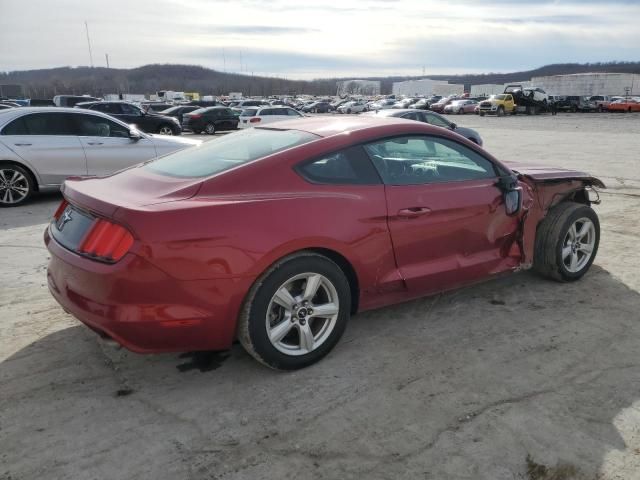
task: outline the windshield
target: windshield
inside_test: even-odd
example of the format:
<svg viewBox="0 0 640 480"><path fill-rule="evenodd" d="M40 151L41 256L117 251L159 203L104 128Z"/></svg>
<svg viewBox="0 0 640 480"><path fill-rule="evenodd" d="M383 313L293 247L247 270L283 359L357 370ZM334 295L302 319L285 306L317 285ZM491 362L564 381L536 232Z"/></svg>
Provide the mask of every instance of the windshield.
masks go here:
<svg viewBox="0 0 640 480"><path fill-rule="evenodd" d="M177 177L192 178L207 177L287 149L310 142L321 137L310 133L296 130L282 130L258 128L254 128L231 134L195 147L180 151L166 156L146 164L142 167L157 173Z"/></svg>
<svg viewBox="0 0 640 480"><path fill-rule="evenodd" d="M496 94L495 99L500 100L504 100L506 99L506 95L497 95Z"/></svg>

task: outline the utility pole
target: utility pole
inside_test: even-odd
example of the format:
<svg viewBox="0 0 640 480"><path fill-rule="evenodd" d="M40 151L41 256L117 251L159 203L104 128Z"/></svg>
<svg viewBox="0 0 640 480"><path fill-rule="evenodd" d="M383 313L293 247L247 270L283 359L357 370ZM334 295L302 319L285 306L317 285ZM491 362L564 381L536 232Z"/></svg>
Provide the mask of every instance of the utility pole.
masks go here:
<svg viewBox="0 0 640 480"><path fill-rule="evenodd" d="M106 63L107 69L111 68L110 67L109 64L109 57L108 53L105 53Z"/></svg>
<svg viewBox="0 0 640 480"><path fill-rule="evenodd" d="M92 69L94 66L93 62L91 45L89 32L88 25L87 21L85 21L86 36L87 36L88 47L90 59L90 65Z"/></svg>

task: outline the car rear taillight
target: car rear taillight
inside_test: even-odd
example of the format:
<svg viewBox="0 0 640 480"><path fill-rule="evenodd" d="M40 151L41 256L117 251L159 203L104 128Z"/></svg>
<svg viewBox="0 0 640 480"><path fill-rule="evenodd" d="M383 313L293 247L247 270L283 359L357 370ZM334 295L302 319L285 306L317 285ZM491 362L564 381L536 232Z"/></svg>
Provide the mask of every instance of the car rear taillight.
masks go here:
<svg viewBox="0 0 640 480"><path fill-rule="evenodd" d="M187 116L191 119L198 119L202 117L202 115L200 114L188 114Z"/></svg>
<svg viewBox="0 0 640 480"><path fill-rule="evenodd" d="M249 120L250 123L257 123L261 121L261 118L254 117Z"/></svg>
<svg viewBox="0 0 640 480"><path fill-rule="evenodd" d="M101 261L114 262L120 260L130 249L134 240L132 235L123 227L119 225L103 219L96 219L91 228L78 248L79 253L89 256Z"/></svg>
<svg viewBox="0 0 640 480"><path fill-rule="evenodd" d="M55 212L53 216L54 219L57 220L59 219L64 211L68 205L67 199L63 199L63 200L58 207Z"/></svg>

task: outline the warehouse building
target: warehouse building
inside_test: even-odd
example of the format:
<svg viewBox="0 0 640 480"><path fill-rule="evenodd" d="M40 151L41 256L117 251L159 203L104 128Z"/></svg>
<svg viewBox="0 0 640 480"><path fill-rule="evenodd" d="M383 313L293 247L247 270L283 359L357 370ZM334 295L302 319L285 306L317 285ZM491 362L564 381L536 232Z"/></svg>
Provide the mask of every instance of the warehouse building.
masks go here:
<svg viewBox="0 0 640 480"><path fill-rule="evenodd" d="M426 78L424 79L403 81L401 82L394 82L392 88L392 93L396 95L416 96L420 95L424 96L428 96L433 94L445 96L455 94L464 94L464 85L458 84L451 84L446 81L430 79Z"/></svg>
<svg viewBox="0 0 640 480"><path fill-rule="evenodd" d="M608 95L612 96L617 95L640 95L640 75L636 74L614 73L585 73L579 74L533 77L530 84L543 88L548 94L555 95L578 96L603 95Z"/></svg>
<svg viewBox="0 0 640 480"><path fill-rule="evenodd" d="M505 88L503 84L481 84L479 85L471 85L470 92L470 96L473 97L488 96L503 93Z"/></svg>
<svg viewBox="0 0 640 480"><path fill-rule="evenodd" d="M354 95L364 95L369 96L380 95L381 89L381 82L379 81L363 80L356 79L352 80L349 80L337 82L337 96Z"/></svg>

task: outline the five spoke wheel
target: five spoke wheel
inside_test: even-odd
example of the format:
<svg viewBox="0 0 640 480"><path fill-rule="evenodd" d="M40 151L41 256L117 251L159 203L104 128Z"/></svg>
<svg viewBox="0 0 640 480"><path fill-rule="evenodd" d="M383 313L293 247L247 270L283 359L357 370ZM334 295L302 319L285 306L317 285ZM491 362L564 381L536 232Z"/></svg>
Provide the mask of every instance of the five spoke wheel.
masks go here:
<svg viewBox="0 0 640 480"><path fill-rule="evenodd" d="M587 218L580 218L571 225L567 233L563 242L562 255L563 262L568 271L574 273L580 271L589 261L594 249L596 239L594 223Z"/></svg>
<svg viewBox="0 0 640 480"><path fill-rule="evenodd" d="M296 275L285 282L274 294L268 307L266 318L266 324L270 341L277 350L288 355L303 355L311 352L323 344L330 335L335 325L339 311L339 300L337 292L333 284L324 276L317 273L305 273Z"/></svg>

